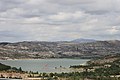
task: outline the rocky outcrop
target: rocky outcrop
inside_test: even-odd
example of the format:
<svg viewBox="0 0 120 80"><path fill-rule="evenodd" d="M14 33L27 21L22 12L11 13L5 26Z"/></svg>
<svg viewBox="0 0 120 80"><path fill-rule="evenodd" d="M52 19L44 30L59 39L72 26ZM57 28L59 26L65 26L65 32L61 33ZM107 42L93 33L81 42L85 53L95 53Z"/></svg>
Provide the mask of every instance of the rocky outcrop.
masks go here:
<svg viewBox="0 0 120 80"><path fill-rule="evenodd" d="M120 52L120 41L114 40L116 41L99 41L88 43L82 43L66 42L35 42L33 41L29 42L25 41L27 42L10 43L0 43L0 58L3 59L16 59L17 57L17 59L21 58L19 59L30 58L52 58L71 57L99 57L112 54L119 54Z"/></svg>

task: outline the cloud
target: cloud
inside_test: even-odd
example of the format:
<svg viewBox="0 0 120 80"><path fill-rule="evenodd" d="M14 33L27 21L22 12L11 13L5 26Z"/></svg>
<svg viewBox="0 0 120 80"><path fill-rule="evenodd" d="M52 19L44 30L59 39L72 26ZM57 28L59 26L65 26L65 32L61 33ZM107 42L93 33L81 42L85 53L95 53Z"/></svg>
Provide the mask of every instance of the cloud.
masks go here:
<svg viewBox="0 0 120 80"><path fill-rule="evenodd" d="M54 3L67 5L71 5L82 4L87 4L92 3L96 0L60 0L56 2L56 0L48 0L49 2Z"/></svg>
<svg viewBox="0 0 120 80"><path fill-rule="evenodd" d="M0 17L5 18L17 18L21 15L25 13L25 11L23 9L19 8L13 8L8 10L4 12L2 12L0 13Z"/></svg>
<svg viewBox="0 0 120 80"><path fill-rule="evenodd" d="M114 26L112 27L111 28L107 30L110 34L115 34L119 32L120 30L116 28L118 27Z"/></svg>
<svg viewBox="0 0 120 80"><path fill-rule="evenodd" d="M49 18L50 19L54 21L65 21L74 19L77 20L80 18L84 17L86 14L84 12L80 11L77 11L73 13L60 12L55 15L50 15Z"/></svg>
<svg viewBox="0 0 120 80"><path fill-rule="evenodd" d="M43 41L43 40L47 41L66 40L72 40L78 38L84 38L105 39L120 39L120 14L120 4L119 6L120 0L57 0L59 1L53 0L0 0L0 33L1 41L14 41L33 40L38 40Z"/></svg>
<svg viewBox="0 0 120 80"><path fill-rule="evenodd" d="M33 17L31 18L27 18L22 22L25 23L40 23L44 22L44 19L43 19L39 17Z"/></svg>

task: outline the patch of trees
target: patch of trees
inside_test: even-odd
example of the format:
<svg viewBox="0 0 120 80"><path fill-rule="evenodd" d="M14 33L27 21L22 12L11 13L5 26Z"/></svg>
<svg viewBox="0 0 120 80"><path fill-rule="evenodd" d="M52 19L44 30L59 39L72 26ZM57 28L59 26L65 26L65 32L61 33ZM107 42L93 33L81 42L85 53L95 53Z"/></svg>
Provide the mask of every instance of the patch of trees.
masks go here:
<svg viewBox="0 0 120 80"><path fill-rule="evenodd" d="M0 63L0 71L9 71L7 70L11 71L20 72L24 72L21 67L19 68L13 67Z"/></svg>
<svg viewBox="0 0 120 80"><path fill-rule="evenodd" d="M5 65L1 63L0 64L0 71L7 70L11 69L11 67L7 65Z"/></svg>

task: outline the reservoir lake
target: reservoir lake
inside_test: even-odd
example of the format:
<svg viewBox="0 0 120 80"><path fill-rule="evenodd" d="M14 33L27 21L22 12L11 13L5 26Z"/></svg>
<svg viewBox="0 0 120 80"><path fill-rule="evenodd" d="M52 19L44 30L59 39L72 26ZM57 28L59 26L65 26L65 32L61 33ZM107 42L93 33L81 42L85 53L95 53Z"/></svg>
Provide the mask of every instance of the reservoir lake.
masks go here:
<svg viewBox="0 0 120 80"><path fill-rule="evenodd" d="M36 72L37 71L41 73L46 72L46 73L55 72L66 72L70 71L68 70L70 66L71 64L71 66L74 65L86 64L87 61L89 61L89 59L33 59L29 60L30 59L26 60L0 60L0 64L1 63L8 65L12 67L17 67L17 68L21 67L23 69L21 70L27 71L31 71Z"/></svg>

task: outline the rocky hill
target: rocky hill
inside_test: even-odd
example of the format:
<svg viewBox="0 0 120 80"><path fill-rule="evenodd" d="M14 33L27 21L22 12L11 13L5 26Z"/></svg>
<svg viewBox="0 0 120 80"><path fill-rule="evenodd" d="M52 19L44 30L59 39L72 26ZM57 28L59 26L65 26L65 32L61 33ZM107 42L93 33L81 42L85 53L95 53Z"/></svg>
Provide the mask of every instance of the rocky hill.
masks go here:
<svg viewBox="0 0 120 80"><path fill-rule="evenodd" d="M114 40L109 41L99 41L88 43L82 43L66 42L34 42L36 41L26 42L28 41L13 43L0 43L0 59L18 59L35 58L65 58L63 57L68 58L75 58L73 57L87 58L98 57L114 54L119 54L120 52L120 41L116 40Z"/></svg>
<svg viewBox="0 0 120 80"><path fill-rule="evenodd" d="M98 40L91 39L87 39L79 38L81 39L76 39L71 41L71 42L80 43L85 43L96 42Z"/></svg>

